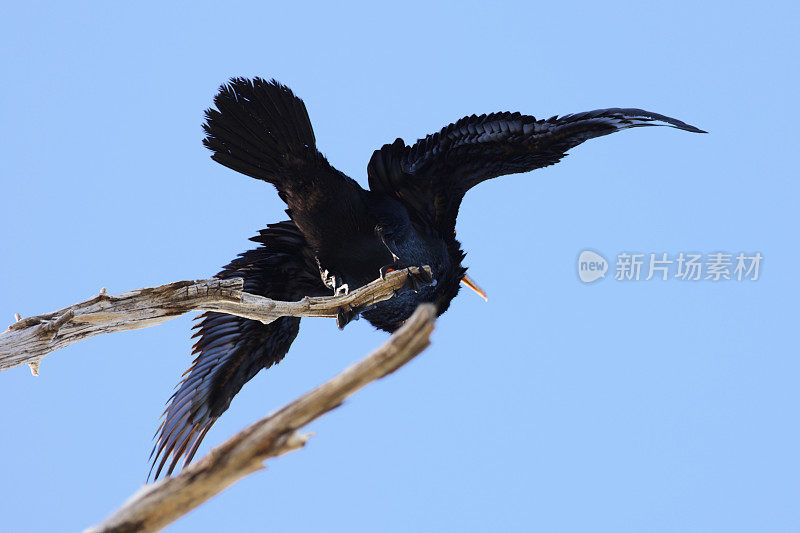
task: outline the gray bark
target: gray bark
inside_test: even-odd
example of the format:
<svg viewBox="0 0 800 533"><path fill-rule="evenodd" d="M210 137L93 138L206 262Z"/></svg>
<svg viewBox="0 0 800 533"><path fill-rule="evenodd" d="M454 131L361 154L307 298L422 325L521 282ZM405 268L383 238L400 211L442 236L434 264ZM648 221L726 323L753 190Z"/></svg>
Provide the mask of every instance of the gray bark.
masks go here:
<svg viewBox="0 0 800 533"><path fill-rule="evenodd" d="M96 335L153 326L191 311L217 311L269 323L282 316L311 317L336 317L340 307L355 308L369 305L388 299L405 284L408 272L402 269L388 274L384 280L379 279L344 296L318 297L307 297L297 302L278 301L243 292L241 278L176 282L156 287L139 289L115 296L108 295L104 289L95 297L54 312L27 318L16 316L17 322L10 325L6 331L0 334L0 371L24 364L30 365L33 374L38 375L40 362L47 354L79 341ZM412 266L411 272L420 270Z"/></svg>
<svg viewBox="0 0 800 533"><path fill-rule="evenodd" d="M188 466L175 476L144 487L102 523L89 529L84 533L153 532L161 529L245 476L264 468L263 461L303 447L311 434L303 434L298 431L315 419L340 405L346 398L365 385L394 371L420 353L428 346L436 315L435 307L431 304L423 304L381 347L337 376L244 430L213 450L197 463Z"/></svg>

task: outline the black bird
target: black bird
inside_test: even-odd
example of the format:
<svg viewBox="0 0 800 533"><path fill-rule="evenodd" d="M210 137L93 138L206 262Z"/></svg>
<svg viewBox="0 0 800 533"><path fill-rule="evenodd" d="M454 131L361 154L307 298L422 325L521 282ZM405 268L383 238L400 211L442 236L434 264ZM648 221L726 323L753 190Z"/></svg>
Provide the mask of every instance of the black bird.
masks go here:
<svg viewBox="0 0 800 533"><path fill-rule="evenodd" d="M400 327L420 302L435 302L439 315L445 312L466 277L462 251L454 233L460 202L468 190L484 180L507 174L526 172L557 163L569 150L587 140L624 129L645 126L669 126L698 134L704 131L675 119L639 109L604 109L541 120L518 113L505 112L465 117L408 147L401 138L374 152L367 166L369 191L331 166L318 149L305 105L290 89L274 80L234 78L220 89L214 100L216 108L205 111L204 144L212 153L213 160L242 174L272 183L287 206L289 220L269 225L253 239L259 246L238 256L216 276L220 278L242 277L245 291L283 301L339 293L363 286L391 269L428 265L432 268L432 280L423 275L412 281L414 288L369 308L339 313L340 328L359 313L375 327L390 332ZM206 434L244 384L258 373L282 360L298 332L300 318L285 317L268 324L210 311L199 317L193 354L197 357L168 403L153 451L157 478L166 464L170 475L181 458L190 462Z"/></svg>

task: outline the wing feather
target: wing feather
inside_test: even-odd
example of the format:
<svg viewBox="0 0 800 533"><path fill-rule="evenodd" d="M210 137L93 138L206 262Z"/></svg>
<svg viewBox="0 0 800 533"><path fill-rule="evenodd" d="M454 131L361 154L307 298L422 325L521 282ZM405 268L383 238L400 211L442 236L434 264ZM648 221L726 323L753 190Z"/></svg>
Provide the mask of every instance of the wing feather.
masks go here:
<svg viewBox="0 0 800 533"><path fill-rule="evenodd" d="M287 352L298 331L299 318L283 317L268 325L230 315L209 312L200 315L193 350L195 360L168 401L151 455L152 462L151 475L154 470L156 479L163 472L170 474L182 459L185 465L193 458L206 434L244 384L261 370L279 362ZM253 239L263 246L243 254L224 268L217 276L221 278L243 277L245 291L282 300L295 300L307 295L320 295L328 292L321 281L310 249L304 237L292 221L271 225Z"/></svg>
<svg viewBox="0 0 800 533"><path fill-rule="evenodd" d="M557 163L572 148L587 140L629 128L649 126L666 126L697 133L705 133L700 129L673 118L639 109L610 108L539 120L531 116L507 112L465 117L422 139L409 147L400 139L375 151L368 165L369 184L372 190L386 193L404 203L419 222L433 225L444 234L452 233L460 204L467 190L485 180L502 175L529 171Z"/></svg>

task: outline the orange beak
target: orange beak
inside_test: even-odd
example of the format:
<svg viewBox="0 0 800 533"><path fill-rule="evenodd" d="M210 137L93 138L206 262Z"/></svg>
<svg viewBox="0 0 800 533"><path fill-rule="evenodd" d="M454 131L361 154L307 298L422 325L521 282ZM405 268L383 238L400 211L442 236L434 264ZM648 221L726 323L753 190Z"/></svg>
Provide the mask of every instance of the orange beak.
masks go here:
<svg viewBox="0 0 800 533"><path fill-rule="evenodd" d="M486 292L478 285L467 275L465 274L461 280L461 284L462 283L471 289L480 296L486 301L489 301Z"/></svg>

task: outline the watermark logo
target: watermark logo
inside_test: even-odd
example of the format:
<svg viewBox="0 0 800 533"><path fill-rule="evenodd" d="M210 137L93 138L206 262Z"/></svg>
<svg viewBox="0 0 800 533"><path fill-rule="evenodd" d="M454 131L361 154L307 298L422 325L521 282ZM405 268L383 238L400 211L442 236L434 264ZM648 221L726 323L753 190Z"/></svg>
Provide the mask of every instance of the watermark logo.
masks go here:
<svg viewBox="0 0 800 533"><path fill-rule="evenodd" d="M590 250L585 250L580 253L578 260L578 273L580 280L586 283L590 283L605 277L608 267L608 262L604 257L597 253Z"/></svg>
<svg viewBox="0 0 800 533"><path fill-rule="evenodd" d="M760 252L748 254L741 252L737 254L722 252L706 253L680 252L676 254L622 252L617 254L614 269L614 279L618 281L648 281L654 279L665 281L672 279L687 281L710 281L717 282L729 280L738 281L755 281L759 279L763 257ZM592 282L604 277L609 265L603 256L590 250L585 250L580 253L578 264L578 273L581 280L586 283Z"/></svg>

